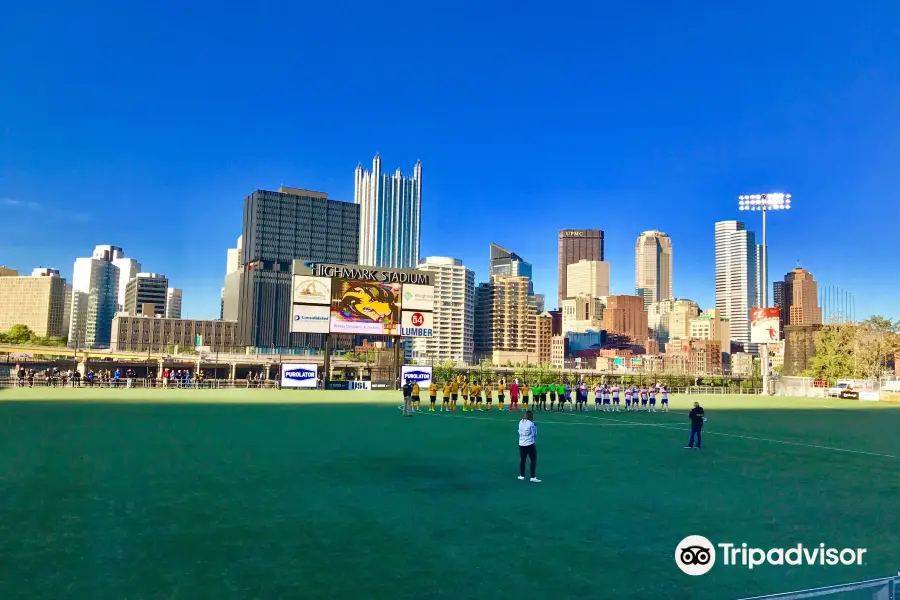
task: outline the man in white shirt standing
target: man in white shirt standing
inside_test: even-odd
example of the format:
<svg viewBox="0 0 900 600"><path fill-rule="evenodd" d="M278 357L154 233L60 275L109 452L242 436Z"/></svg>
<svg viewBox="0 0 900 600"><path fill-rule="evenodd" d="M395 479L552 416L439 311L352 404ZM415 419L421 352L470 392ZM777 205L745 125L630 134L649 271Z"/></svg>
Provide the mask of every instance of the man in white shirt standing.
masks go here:
<svg viewBox="0 0 900 600"><path fill-rule="evenodd" d="M528 410L518 425L519 448L520 458L520 471L519 480L525 480L525 471L526 459L530 459L530 481L536 483L542 482L536 476L536 469L537 455L535 441L537 432L537 428L533 420L533 412Z"/></svg>

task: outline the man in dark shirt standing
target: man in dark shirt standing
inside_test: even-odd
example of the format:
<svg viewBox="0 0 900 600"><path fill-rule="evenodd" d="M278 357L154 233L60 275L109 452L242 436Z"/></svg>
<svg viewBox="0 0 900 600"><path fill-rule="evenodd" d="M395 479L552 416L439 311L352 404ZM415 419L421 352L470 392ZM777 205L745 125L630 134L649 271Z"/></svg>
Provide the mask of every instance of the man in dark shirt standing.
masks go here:
<svg viewBox="0 0 900 600"><path fill-rule="evenodd" d="M413 386L410 379L406 379L405 383L402 388L403 398L402 416L412 416L412 394Z"/></svg>
<svg viewBox="0 0 900 600"><path fill-rule="evenodd" d="M704 411L698 402L694 402L694 407L689 414L689 418L691 422L691 432L689 445L685 446L686 449L700 449L701 445L701 433L703 425L706 419L704 415ZM696 447L694 444L696 436Z"/></svg>

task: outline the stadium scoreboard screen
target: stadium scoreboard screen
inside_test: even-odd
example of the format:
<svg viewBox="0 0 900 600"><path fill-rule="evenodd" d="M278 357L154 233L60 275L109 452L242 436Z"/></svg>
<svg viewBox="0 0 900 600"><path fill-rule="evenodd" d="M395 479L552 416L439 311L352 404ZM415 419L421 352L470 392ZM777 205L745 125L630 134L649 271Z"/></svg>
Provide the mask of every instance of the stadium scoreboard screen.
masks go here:
<svg viewBox="0 0 900 600"><path fill-rule="evenodd" d="M328 333L414 337L433 337L434 284L432 273L416 270L306 262L297 260L293 262L292 331L296 333Z"/></svg>

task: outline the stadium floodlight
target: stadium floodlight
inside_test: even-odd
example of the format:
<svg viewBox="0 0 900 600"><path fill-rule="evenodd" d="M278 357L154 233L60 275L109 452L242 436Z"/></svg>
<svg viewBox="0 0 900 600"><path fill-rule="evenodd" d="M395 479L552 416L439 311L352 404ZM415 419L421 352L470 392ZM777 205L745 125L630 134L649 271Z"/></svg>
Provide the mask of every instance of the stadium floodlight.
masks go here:
<svg viewBox="0 0 900 600"><path fill-rule="evenodd" d="M768 211L789 210L791 206L792 194L776 192L776 193L739 195L739 211L757 211L762 212L762 256L760 261L761 267L760 275L762 282L763 298L757 300L763 308L768 307L769 292L768 287L767 250L767 229L766 216ZM763 394L768 396L768 349L764 343L763 348Z"/></svg>

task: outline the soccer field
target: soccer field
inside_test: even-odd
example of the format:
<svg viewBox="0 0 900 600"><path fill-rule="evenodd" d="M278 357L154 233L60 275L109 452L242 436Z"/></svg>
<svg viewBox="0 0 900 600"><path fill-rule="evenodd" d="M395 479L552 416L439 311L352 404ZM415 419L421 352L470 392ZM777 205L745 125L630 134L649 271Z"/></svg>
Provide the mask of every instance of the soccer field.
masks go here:
<svg viewBox="0 0 900 600"><path fill-rule="evenodd" d="M347 392L41 389L0 391L0 599L124 598L227 599L326 598L407 599L444 598L549 599L553 598L730 599L892 575L900 565L900 407L840 400L739 397L674 397L670 414L537 413L540 484L517 481L516 423L520 415L491 413L422 414L401 419L395 392ZM708 575L689 578L674 564L675 545L690 534L762 548L817 545L868 548L862 566L726 567L719 561ZM686 451L688 407L701 400L709 418L702 451Z"/></svg>

